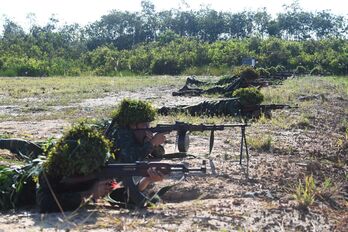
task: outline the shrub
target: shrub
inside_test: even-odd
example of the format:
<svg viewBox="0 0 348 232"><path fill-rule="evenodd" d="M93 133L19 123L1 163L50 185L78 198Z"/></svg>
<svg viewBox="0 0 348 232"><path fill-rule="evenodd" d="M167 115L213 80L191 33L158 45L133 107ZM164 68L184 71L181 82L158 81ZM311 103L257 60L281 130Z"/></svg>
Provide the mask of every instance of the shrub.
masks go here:
<svg viewBox="0 0 348 232"><path fill-rule="evenodd" d="M9 77L13 77L17 76L17 71L13 69L5 69L4 71L0 71L0 76Z"/></svg>
<svg viewBox="0 0 348 232"><path fill-rule="evenodd" d="M47 160L44 164L44 167L48 175L55 177L81 175L87 175L100 169L106 162L110 155L109 151L111 146L110 142L99 132L91 127L82 122L73 127L63 135L53 147L47 151Z"/></svg>
<svg viewBox="0 0 348 232"><path fill-rule="evenodd" d="M234 91L232 95L233 97L237 97L240 99L240 103L243 105L257 105L261 103L263 101L264 97L262 93L257 88L253 87L248 87L250 88L241 88Z"/></svg>
<svg viewBox="0 0 348 232"><path fill-rule="evenodd" d="M174 75L178 74L182 71L181 70L179 66L178 61L173 58L157 58L153 60L151 66L151 72L154 74L161 75L165 74Z"/></svg>
<svg viewBox="0 0 348 232"><path fill-rule="evenodd" d="M47 75L48 72L47 67L45 62L33 59L30 59L26 60L20 60L23 62L19 62L18 66L17 67L17 75L20 76L33 76L31 77L43 76Z"/></svg>

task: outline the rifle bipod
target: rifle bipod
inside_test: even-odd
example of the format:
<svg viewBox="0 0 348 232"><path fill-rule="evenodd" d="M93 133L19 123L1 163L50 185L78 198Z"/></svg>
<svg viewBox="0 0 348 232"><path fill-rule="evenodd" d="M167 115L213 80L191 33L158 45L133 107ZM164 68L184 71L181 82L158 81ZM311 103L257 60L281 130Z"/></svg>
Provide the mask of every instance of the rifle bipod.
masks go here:
<svg viewBox="0 0 348 232"><path fill-rule="evenodd" d="M248 180L249 176L249 155L247 142L246 137L245 130L246 126L249 126L246 124L241 126L241 135L240 152L240 156L239 163L242 167L243 166L242 162L243 158L243 147L245 147L246 157L246 177Z"/></svg>

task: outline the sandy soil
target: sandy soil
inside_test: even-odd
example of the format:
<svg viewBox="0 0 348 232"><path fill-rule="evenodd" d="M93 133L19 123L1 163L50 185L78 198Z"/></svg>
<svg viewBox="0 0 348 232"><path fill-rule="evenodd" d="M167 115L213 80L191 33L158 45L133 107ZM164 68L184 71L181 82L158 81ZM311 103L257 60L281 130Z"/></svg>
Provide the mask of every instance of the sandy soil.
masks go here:
<svg viewBox="0 0 348 232"><path fill-rule="evenodd" d="M325 96L326 100L312 99L310 108L291 109L273 112L273 118L282 113L289 117L311 111L308 125L297 124L285 129L266 124L254 123L247 130L247 139L256 135L264 136L268 135L272 137L272 148L267 151L260 151L250 148L250 162L247 176L246 161L244 156L243 166L238 164L239 154L240 131L234 129L215 132L215 144L212 154L208 157L209 136L205 134L192 134L189 153L197 156L196 159L178 160L174 162L186 162L192 166L199 166L202 160L212 159L217 173L213 174L210 169L206 175L189 175L165 195L162 203L148 209L130 210L114 208L102 201L73 212L40 215L36 209L27 209L14 212L5 212L0 214L0 231L162 231L348 231L348 221L347 198L348 194L347 173L347 146L338 143L343 140L343 133L340 122L347 117L348 99L333 95ZM34 121L23 122L9 121L0 122L0 133L10 132L21 137L28 133L30 138L41 140L52 136L57 138L68 123L62 119L58 120ZM126 96L136 98L140 98L145 95L157 106L195 103L205 99L201 98L171 97L171 90L165 88L138 92L125 92L102 99L89 99L79 104L84 107L100 107L112 104ZM331 196L324 198L317 197L315 203L306 209L299 207L293 196L299 180L312 173L318 186L329 176L336 187L329 190ZM175 135L171 133L165 146L167 153L175 151ZM161 184L177 182L181 176L174 175Z"/></svg>

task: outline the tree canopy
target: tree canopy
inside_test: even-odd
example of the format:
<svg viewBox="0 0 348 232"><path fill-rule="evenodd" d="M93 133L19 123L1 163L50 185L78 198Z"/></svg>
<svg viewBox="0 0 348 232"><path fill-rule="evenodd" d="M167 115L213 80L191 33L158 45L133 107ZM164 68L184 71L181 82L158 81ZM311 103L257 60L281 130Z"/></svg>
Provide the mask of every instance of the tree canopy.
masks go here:
<svg viewBox="0 0 348 232"><path fill-rule="evenodd" d="M32 23L29 31L25 31L22 27L9 19L5 20L0 38L0 75L9 76L79 75L85 72L91 72L98 75L114 75L119 72L124 71L135 73L160 74L179 74L186 70L205 66L226 67L240 65L243 57L253 57L258 58L260 67L268 67L282 65L289 70L295 70L298 66L302 66L309 70L316 68L320 69L329 74L347 74L348 51L347 39L348 23L346 17L335 15L327 10L316 12L307 12L300 8L296 1L274 18L263 8L256 11L243 11L237 13L218 11L209 8L181 10L175 9L157 12L151 1L142 1L142 11L136 12L120 11L114 10L89 25L82 27L78 24L58 26L58 20L53 17L43 27Z"/></svg>

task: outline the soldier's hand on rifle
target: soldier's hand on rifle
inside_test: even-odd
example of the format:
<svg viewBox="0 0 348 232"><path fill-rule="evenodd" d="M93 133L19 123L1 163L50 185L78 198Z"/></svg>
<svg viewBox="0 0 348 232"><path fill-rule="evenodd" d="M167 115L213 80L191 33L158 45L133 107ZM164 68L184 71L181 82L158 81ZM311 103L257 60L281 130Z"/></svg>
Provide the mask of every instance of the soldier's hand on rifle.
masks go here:
<svg viewBox="0 0 348 232"><path fill-rule="evenodd" d="M149 175L150 176L142 178L140 182L139 183L138 187L139 191L144 191L150 183L156 182L163 181L164 177L163 173L162 173L154 168L149 168L147 171Z"/></svg>
<svg viewBox="0 0 348 232"><path fill-rule="evenodd" d="M148 177L152 183L153 182L163 181L164 177L164 175L159 171L158 171L154 168L149 168L147 172L149 175L149 177Z"/></svg>
<svg viewBox="0 0 348 232"><path fill-rule="evenodd" d="M155 146L156 146L160 145L164 143L166 138L165 135L165 133L158 133L156 134L151 138L150 142Z"/></svg>

